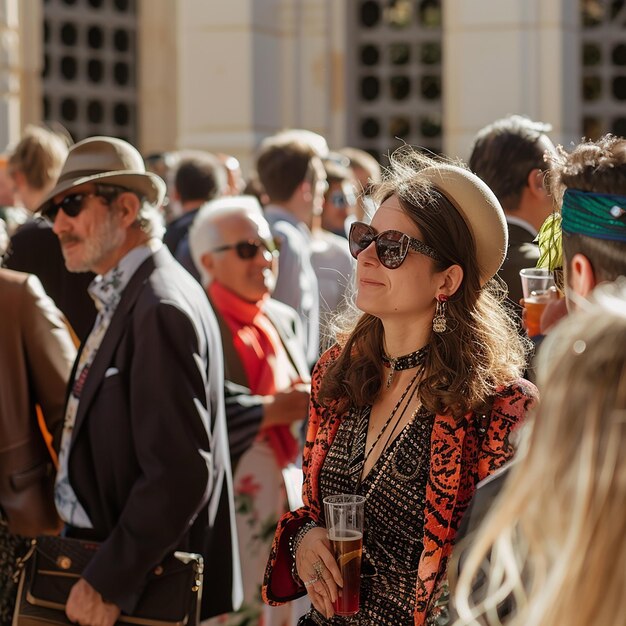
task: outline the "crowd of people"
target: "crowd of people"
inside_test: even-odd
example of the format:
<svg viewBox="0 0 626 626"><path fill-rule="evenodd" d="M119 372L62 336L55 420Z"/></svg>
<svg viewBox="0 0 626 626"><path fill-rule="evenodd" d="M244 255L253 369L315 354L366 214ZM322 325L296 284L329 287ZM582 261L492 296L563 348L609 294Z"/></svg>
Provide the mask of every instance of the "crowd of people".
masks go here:
<svg viewBox="0 0 626 626"><path fill-rule="evenodd" d="M623 624L626 466L623 443L626 420L626 139L609 135L565 149L549 140L550 126L513 114L479 131L467 164L405 146L390 155L386 168L358 148L330 149L324 137L306 130L284 130L261 141L247 177L233 155L186 150L142 156L133 145L112 137L90 137L77 143L49 128L29 126L0 162L0 387L0 626L12 623L24 562L41 534L94 542L99 546L72 587L63 607L68 620L86 626L112 626L122 614L133 615L156 568L178 550L204 557L201 605L186 623L209 626L408 625ZM365 502L358 613L342 615L343 565L330 542L324 499L339 494L361 496ZM538 265L558 278L542 320L542 334L528 340L519 270Z"/></svg>

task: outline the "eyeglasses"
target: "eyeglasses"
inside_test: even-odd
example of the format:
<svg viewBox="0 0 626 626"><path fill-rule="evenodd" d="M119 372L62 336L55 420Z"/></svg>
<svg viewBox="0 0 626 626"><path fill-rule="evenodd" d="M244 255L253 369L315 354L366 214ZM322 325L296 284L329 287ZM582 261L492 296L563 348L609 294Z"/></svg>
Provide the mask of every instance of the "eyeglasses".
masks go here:
<svg viewBox="0 0 626 626"><path fill-rule="evenodd" d="M249 260L255 258L260 248L263 247L273 255L271 256L278 256L280 245L280 240L276 239L265 240L252 240L242 241L232 244L221 246L212 250L213 253L234 249L241 260Z"/></svg>
<svg viewBox="0 0 626 626"><path fill-rule="evenodd" d="M441 260L440 255L431 247L419 240L397 230L389 230L376 234L373 228L363 222L353 222L349 234L349 244L351 255L355 258L374 241L377 256L383 266L389 269L396 269L404 262L409 249L427 256L435 260Z"/></svg>
<svg viewBox="0 0 626 626"><path fill-rule="evenodd" d="M96 191L87 193L81 192L66 195L59 203L50 202L46 208L42 211L42 216L54 224L59 210L62 210L69 217L73 218L78 216L85 206L85 201L91 197L101 197L107 204L114 200L116 196L126 190L120 188L112 187L101 188L98 186Z"/></svg>

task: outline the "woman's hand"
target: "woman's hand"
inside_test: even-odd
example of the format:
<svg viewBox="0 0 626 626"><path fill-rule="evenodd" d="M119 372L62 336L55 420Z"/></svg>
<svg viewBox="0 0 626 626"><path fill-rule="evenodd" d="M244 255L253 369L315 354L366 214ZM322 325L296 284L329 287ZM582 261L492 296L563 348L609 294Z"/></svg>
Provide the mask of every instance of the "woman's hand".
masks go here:
<svg viewBox="0 0 626 626"><path fill-rule="evenodd" d="M313 528L304 535L295 555L297 572L305 586L314 608L327 618L331 618L334 614L332 603L336 601L343 582L339 568L330 549L330 543L326 529L322 528Z"/></svg>

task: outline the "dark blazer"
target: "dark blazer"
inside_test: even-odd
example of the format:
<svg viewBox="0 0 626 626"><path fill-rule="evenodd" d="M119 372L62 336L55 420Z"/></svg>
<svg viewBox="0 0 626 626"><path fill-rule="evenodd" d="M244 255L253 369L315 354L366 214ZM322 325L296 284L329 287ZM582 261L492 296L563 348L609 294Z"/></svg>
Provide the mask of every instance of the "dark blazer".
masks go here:
<svg viewBox="0 0 626 626"><path fill-rule="evenodd" d="M199 207L189 210L170 222L164 235L163 242L168 248L172 255L176 256L177 249L182 240L186 237L191 226L199 210Z"/></svg>
<svg viewBox="0 0 626 626"><path fill-rule="evenodd" d="M536 266L537 261L539 258L539 249L537 244L533 243L534 238L533 234L521 226L507 222L509 234L509 245L505 261L498 274L504 281L507 285L509 293L509 297L516 306L517 311L521 314L521 309L518 305L519 301L523 296L519 272L522 269Z"/></svg>
<svg viewBox="0 0 626 626"><path fill-rule="evenodd" d="M200 207L189 210L169 224L163 240L172 254L181 265L200 283L202 283L200 274L193 261L189 245L189 230L200 208Z"/></svg>
<svg viewBox="0 0 626 626"><path fill-rule="evenodd" d="M242 455L250 448L258 433L263 417L263 408L262 397L251 393L243 364L234 346L232 335L226 323L213 305L220 329L224 356L226 412L233 473ZM304 335L299 317L293 308L270 298L264 303L263 310L276 329L290 360L303 381L308 381L310 376L306 359Z"/></svg>
<svg viewBox="0 0 626 626"><path fill-rule="evenodd" d="M205 554L205 588L203 610L205 616L231 610L240 603L241 587L234 515L232 483L223 400L223 373L218 326L200 286L189 276L163 247L140 266L127 286L85 380L78 409L68 461L69 478L79 500L92 521L94 538L104 542L82 575L105 598L130 613L134 609L149 572L170 552L180 548Z"/></svg>
<svg viewBox="0 0 626 626"><path fill-rule="evenodd" d="M456 544L452 561L457 567L456 575L450 580L457 580L465 564L465 557L470 549L476 533L480 528L489 513L498 499L514 466L518 459L514 459L477 485L477 489L462 519L456 538ZM510 613L513 607L510 598L508 598L498 606L498 615L502 620ZM453 621L458 617L454 601L455 588L450 588L450 615ZM474 590L484 589L485 577L484 572L479 572L474 584Z"/></svg>
<svg viewBox="0 0 626 626"><path fill-rule="evenodd" d="M39 278L46 292L65 315L75 333L81 341L87 336L93 325L96 315L95 305L88 293L87 289L95 274L90 273L70 273L66 268L59 241L48 222L40 217L23 224L11 238L9 251L4 260L4 266L13 270L34 274Z"/></svg>

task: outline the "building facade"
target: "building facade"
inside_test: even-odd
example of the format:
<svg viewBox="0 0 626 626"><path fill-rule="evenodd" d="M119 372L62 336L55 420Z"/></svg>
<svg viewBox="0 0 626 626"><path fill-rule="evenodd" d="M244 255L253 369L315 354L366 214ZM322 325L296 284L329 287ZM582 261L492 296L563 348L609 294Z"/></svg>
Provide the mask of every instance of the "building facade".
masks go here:
<svg viewBox="0 0 626 626"><path fill-rule="evenodd" d="M222 3L203 0L0 0L0 150L16 142L24 124L45 121L64 125L76 140L94 134L109 134L132 140L145 154L182 148L197 148L230 153L249 166L260 139L284 127L306 127L326 136L331 146L354 145L368 150L385 162L385 155L404 142L466 159L475 131L504 114L518 113L552 123L554 139L566 144L609 131L624 135L626 88L626 2L613 0L471 0L231 0Z"/></svg>

